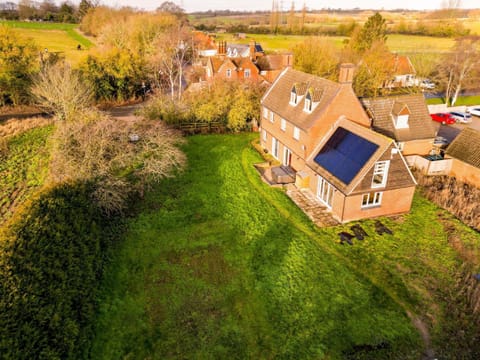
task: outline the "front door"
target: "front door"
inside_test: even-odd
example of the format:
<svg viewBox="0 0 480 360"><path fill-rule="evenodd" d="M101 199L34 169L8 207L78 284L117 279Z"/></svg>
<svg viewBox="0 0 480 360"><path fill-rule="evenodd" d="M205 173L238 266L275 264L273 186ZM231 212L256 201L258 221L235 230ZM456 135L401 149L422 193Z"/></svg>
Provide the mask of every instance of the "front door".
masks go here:
<svg viewBox="0 0 480 360"><path fill-rule="evenodd" d="M333 207L332 206L333 192L333 187L326 180L319 176L318 177L317 194L317 198L324 204L329 208Z"/></svg>
<svg viewBox="0 0 480 360"><path fill-rule="evenodd" d="M283 165L286 166L291 166L292 153L291 152L287 147L284 147L284 152Z"/></svg>

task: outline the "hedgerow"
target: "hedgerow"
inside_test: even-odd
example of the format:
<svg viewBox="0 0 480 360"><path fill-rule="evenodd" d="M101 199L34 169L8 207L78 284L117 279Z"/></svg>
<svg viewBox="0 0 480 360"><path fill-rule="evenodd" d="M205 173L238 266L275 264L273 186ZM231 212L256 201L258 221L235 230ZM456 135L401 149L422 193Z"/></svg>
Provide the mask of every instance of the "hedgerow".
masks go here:
<svg viewBox="0 0 480 360"><path fill-rule="evenodd" d="M15 215L0 234L0 352L2 359L60 359L79 358L88 345L91 338L91 325L96 309L96 296L105 260L119 226L111 226L114 220L103 217L101 212L92 202L89 194L92 190L90 184L71 183L44 190L18 210Z"/></svg>

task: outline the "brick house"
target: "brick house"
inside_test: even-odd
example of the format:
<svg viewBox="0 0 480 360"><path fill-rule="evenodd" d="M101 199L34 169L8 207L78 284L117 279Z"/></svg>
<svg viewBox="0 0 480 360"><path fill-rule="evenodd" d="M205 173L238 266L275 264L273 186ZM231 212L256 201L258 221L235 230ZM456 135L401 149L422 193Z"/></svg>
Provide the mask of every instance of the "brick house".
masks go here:
<svg viewBox="0 0 480 360"><path fill-rule="evenodd" d="M247 80L255 82L263 81L263 79L260 75L260 71L256 66L251 59L247 58L212 57L207 58L206 71L206 81L212 81L216 79L229 80Z"/></svg>
<svg viewBox="0 0 480 360"><path fill-rule="evenodd" d="M317 200L325 205L331 212L334 218L341 222L346 222L359 219L409 212L416 183L402 155L398 150L393 140L370 129L371 122L351 86L355 66L348 64L341 67L339 83L334 82L288 68L282 72L262 99L261 142L262 147L295 173L295 185L314 194Z"/></svg>
<svg viewBox="0 0 480 360"><path fill-rule="evenodd" d="M270 85L285 68L293 66L293 53L285 53L283 54L270 54L257 58L255 65L260 69L260 74Z"/></svg>
<svg viewBox="0 0 480 360"><path fill-rule="evenodd" d="M451 168L449 174L461 181L469 183L479 188L480 188L480 131L470 128L465 128L460 133L447 148L445 157L452 160Z"/></svg>
<svg viewBox="0 0 480 360"><path fill-rule="evenodd" d="M422 94L409 94L405 95L360 99L363 105L372 122L372 129L395 140L403 155L408 158L413 155L427 155L433 150L433 144L437 131L432 121L424 98Z"/></svg>
<svg viewBox="0 0 480 360"><path fill-rule="evenodd" d="M417 84L416 75L416 71L408 56L393 54L391 61L391 67L393 71L394 76L392 80L388 82L385 87L391 88L404 87L408 87L413 86Z"/></svg>

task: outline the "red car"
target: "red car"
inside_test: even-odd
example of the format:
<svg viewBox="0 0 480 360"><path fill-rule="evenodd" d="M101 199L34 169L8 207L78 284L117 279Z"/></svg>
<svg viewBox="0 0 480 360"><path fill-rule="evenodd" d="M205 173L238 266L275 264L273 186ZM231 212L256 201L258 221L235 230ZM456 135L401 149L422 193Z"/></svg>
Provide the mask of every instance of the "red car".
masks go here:
<svg viewBox="0 0 480 360"><path fill-rule="evenodd" d="M436 113L434 114L430 114L432 120L436 121L445 125L445 124L452 125L450 124L455 124L456 122L455 118L450 114L448 113Z"/></svg>

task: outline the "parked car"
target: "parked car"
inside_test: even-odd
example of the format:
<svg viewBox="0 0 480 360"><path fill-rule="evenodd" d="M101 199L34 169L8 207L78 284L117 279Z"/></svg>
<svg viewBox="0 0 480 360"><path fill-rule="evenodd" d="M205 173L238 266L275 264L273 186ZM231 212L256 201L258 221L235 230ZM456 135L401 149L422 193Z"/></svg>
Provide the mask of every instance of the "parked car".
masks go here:
<svg viewBox="0 0 480 360"><path fill-rule="evenodd" d="M461 123L470 123L472 122L472 118L471 114L457 111L450 112L450 113L454 119L455 117L456 122Z"/></svg>
<svg viewBox="0 0 480 360"><path fill-rule="evenodd" d="M437 86L431 80L427 79L423 79L422 81L421 79L420 86L421 88L431 90L435 88Z"/></svg>
<svg viewBox="0 0 480 360"><path fill-rule="evenodd" d="M437 136L434 141L433 144L440 147L444 147L449 144L448 140L444 137L440 136Z"/></svg>
<svg viewBox="0 0 480 360"><path fill-rule="evenodd" d="M447 124L449 125L457 123L456 122L455 118L448 113L433 113L435 114L430 114L431 118L435 121L444 124L444 125Z"/></svg>
<svg viewBox="0 0 480 360"><path fill-rule="evenodd" d="M472 115L480 117L480 107L473 107L475 108L471 108L467 111Z"/></svg>

